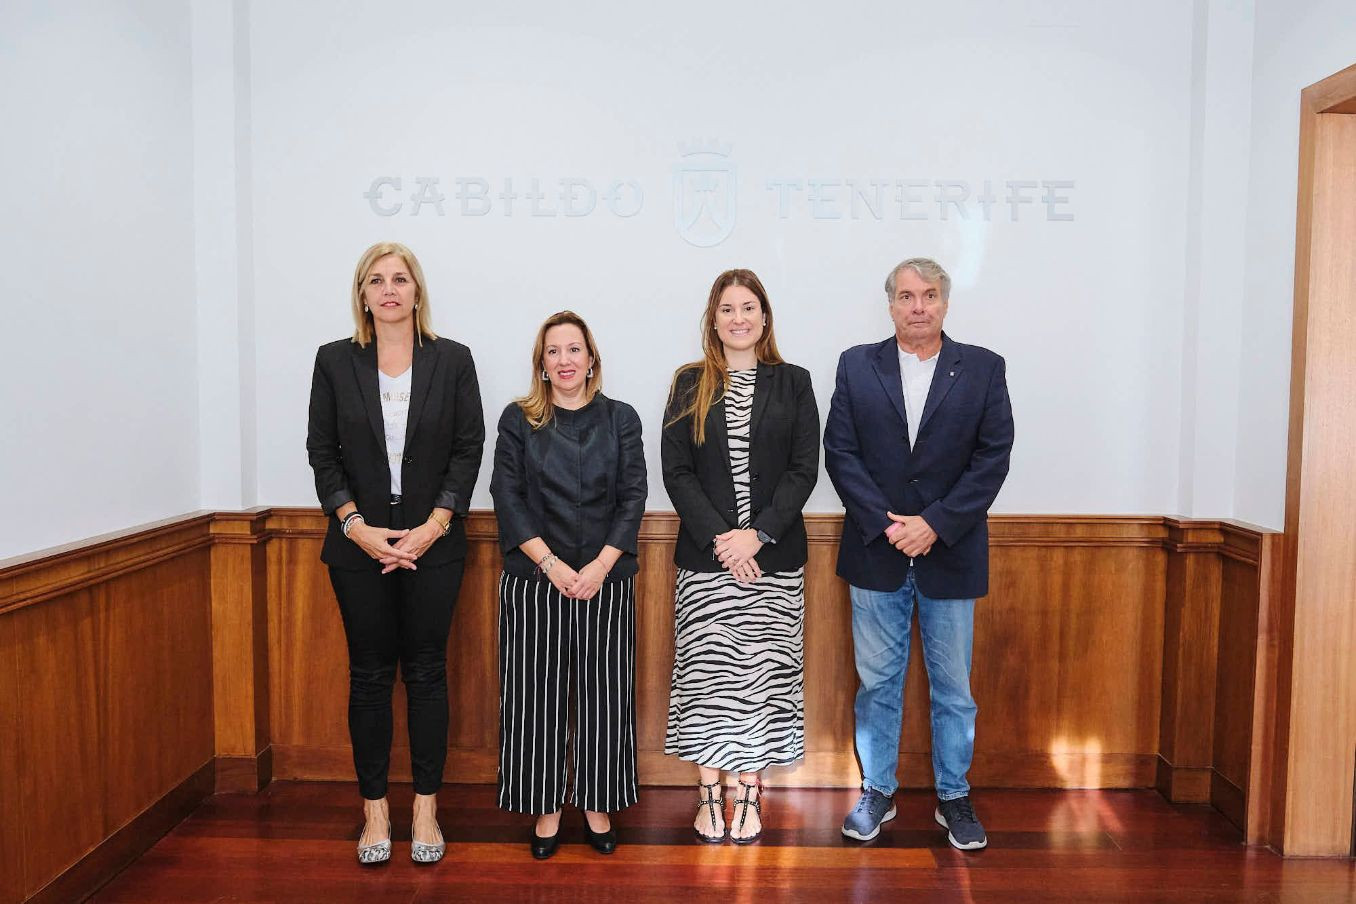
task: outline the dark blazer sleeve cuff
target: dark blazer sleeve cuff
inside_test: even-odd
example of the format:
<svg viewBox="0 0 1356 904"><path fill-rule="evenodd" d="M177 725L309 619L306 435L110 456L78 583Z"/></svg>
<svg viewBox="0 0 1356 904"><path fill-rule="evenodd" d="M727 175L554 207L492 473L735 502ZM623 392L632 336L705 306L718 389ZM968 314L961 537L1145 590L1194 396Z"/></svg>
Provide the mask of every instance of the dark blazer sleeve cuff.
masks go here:
<svg viewBox="0 0 1356 904"><path fill-rule="evenodd" d="M778 541L778 537L764 527L755 522L751 526L759 534L763 535L758 538L766 544L776 544ZM767 539L763 539L764 535Z"/></svg>
<svg viewBox="0 0 1356 904"><path fill-rule="evenodd" d="M868 545L878 537L883 535L893 522L882 512L879 521L871 525L853 518L857 523L862 539L863 546ZM928 525L933 526L930 520Z"/></svg>
<svg viewBox="0 0 1356 904"><path fill-rule="evenodd" d="M507 501L497 498L495 510L499 543L502 551L506 554L517 548L523 543L534 537L544 537L544 532L534 516L521 501L514 499Z"/></svg>
<svg viewBox="0 0 1356 904"><path fill-rule="evenodd" d="M527 527L520 527L515 530L511 524L507 528L501 519L499 526L499 542L502 553L507 554L518 548L522 544L534 537L542 537L544 532Z"/></svg>
<svg viewBox="0 0 1356 904"><path fill-rule="evenodd" d="M763 533L772 538L771 542L776 543L777 539L785 530L785 525L781 523L781 519L770 517L765 517L766 511L751 521L750 527L756 531Z"/></svg>
<svg viewBox="0 0 1356 904"><path fill-rule="evenodd" d="M355 500L349 489L345 488L339 490L322 500L322 508L326 515L331 515L340 507Z"/></svg>
<svg viewBox="0 0 1356 904"><path fill-rule="evenodd" d="M605 540L605 544L634 555L638 555L638 536L639 524L627 524L614 526Z"/></svg>
<svg viewBox="0 0 1356 904"><path fill-rule="evenodd" d="M713 522L701 524L693 524L683 519L681 529L686 531L692 539L697 549L704 553L713 549L714 543L714 538L719 534L729 531L732 526L722 522Z"/></svg>
<svg viewBox="0 0 1356 904"><path fill-rule="evenodd" d="M731 529L731 525L727 524L713 513L708 516L690 516L679 510L680 522L680 533L687 534L696 549L704 554L712 551L715 536Z"/></svg>
<svg viewBox="0 0 1356 904"><path fill-rule="evenodd" d="M454 516L466 517L469 510L466 503L459 494L452 491L444 490L436 496L433 504L433 508L446 508L453 512Z"/></svg>
<svg viewBox="0 0 1356 904"><path fill-rule="evenodd" d="M953 546L974 525L958 523L958 519L948 516L940 500L926 507L920 515L923 519L946 545Z"/></svg>

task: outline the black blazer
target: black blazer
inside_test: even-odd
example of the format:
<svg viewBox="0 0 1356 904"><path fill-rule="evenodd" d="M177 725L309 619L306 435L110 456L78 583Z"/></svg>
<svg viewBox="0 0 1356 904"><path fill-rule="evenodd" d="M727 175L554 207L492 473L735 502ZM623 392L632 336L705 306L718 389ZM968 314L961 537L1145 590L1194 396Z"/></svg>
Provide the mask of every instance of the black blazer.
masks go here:
<svg viewBox="0 0 1356 904"><path fill-rule="evenodd" d="M1008 472L1015 431L1002 358L986 348L958 343L944 336L915 442L910 446L896 339L854 347L841 354L824 439L827 471L846 510L838 558L838 574L856 587L885 591L898 589L907 576L911 560L890 545L883 532L891 523L886 513L921 516L939 536L928 555L912 559L919 590L928 597L974 599L988 591L988 549L987 516Z"/></svg>
<svg viewBox="0 0 1356 904"><path fill-rule="evenodd" d="M445 337L415 343L412 365L411 396L401 478L403 511L409 524L419 523L437 506L455 512L449 534L433 543L420 560L434 566L466 557L465 517L479 469L485 434L478 380L469 348ZM363 347L345 338L319 347L316 358L310 401L307 449L320 503L327 515L351 500L369 525L390 527L390 475L379 392L376 340ZM335 567L357 569L382 567L342 534L338 520L331 518L322 550L322 562Z"/></svg>
<svg viewBox="0 0 1356 904"><path fill-rule="evenodd" d="M819 423L817 406L808 371L792 364L759 364L757 370L750 424L750 457L751 527L764 531L777 542L764 545L755 559L764 571L790 571L806 564L807 542L802 510L819 476ZM731 474L724 401L717 401L708 411L705 443L698 447L693 440L691 415L674 422L676 413L686 407L697 387L699 372L695 369L680 371L665 411L661 450L664 486L682 522L674 552L675 564L690 571L713 572L724 570L714 555L714 537L738 526L734 484Z"/></svg>
<svg viewBox="0 0 1356 904"><path fill-rule="evenodd" d="M536 565L517 547L537 535L567 564L577 570L593 560L606 544L623 551L609 573L610 580L631 577L637 573L638 534L648 492L640 418L631 406L598 393L588 405L575 411L556 409L554 417L542 427L533 430L517 402L506 405L499 422L491 485L505 572L522 577L535 577Z"/></svg>

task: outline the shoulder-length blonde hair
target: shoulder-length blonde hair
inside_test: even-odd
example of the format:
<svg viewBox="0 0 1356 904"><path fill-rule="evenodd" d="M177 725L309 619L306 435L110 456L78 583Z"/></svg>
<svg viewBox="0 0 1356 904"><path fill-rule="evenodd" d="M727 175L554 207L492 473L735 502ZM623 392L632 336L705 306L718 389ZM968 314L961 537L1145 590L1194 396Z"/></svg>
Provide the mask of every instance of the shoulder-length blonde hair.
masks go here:
<svg viewBox="0 0 1356 904"><path fill-rule="evenodd" d="M777 348L773 326L773 314L767 292L756 274L747 269L732 269L721 273L713 283L701 322L703 359L683 365L675 372L669 395L669 407L680 406L666 426L670 426L686 417L691 417L693 441L700 446L705 442L705 421L710 409L723 395L728 377L728 369L723 346L715 330L715 315L723 293L732 286L742 286L749 289L758 299L765 323L762 333L754 348L757 361L766 364L782 364L783 360ZM696 385L690 395L680 400L675 398L680 378L694 371L697 375Z"/></svg>
<svg viewBox="0 0 1356 904"><path fill-rule="evenodd" d="M551 315L544 321L537 332L532 354L532 378L528 394L515 400L524 413L526 419L533 429L540 429L552 419L554 412L551 384L545 377L544 358L546 333L553 327L560 325L574 325L580 330L584 338L587 353L593 360L591 375L587 376L584 389L585 403L591 402L602 387L602 364L593 335L582 317L572 311L566 310Z"/></svg>
<svg viewBox="0 0 1356 904"><path fill-rule="evenodd" d="M351 306L355 327L352 341L365 348L374 338L373 316L366 308L363 297L363 289L371 270L379 259L389 255L395 255L401 258L415 283L415 317L416 339L422 344L422 338L437 339L431 327L431 313L425 278L421 267L415 255L408 247L396 242L380 242L368 248L359 259L351 288Z"/></svg>

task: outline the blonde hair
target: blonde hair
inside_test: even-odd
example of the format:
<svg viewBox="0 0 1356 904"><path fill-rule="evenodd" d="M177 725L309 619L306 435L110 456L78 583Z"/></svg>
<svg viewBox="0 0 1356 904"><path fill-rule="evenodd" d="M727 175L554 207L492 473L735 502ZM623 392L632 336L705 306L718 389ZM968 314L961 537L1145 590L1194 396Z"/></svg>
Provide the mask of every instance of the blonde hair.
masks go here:
<svg viewBox="0 0 1356 904"><path fill-rule="evenodd" d="M366 308L363 297L364 284L376 262L387 255L396 255L403 261L415 283L415 318L416 340L422 344L422 338L437 339L431 327L431 312L424 274L418 260L409 248L397 242L380 242L368 248L359 259L351 288L351 305L355 328L352 341L365 348L374 338L373 316Z"/></svg>
<svg viewBox="0 0 1356 904"><path fill-rule="evenodd" d="M693 441L699 446L705 442L705 421L710 409L723 395L728 379L728 369L723 346L715 331L715 314L723 293L732 286L747 287L758 299L765 322L763 331L755 346L756 359L762 364L783 364L775 340L772 311L766 290L756 275L749 269L732 269L721 273L713 284L701 322L703 359L683 365L675 372L669 395L669 408L679 401L682 407L665 426L669 426L691 415ZM679 381L683 374L698 372L697 383L690 396L683 400L675 399Z"/></svg>
<svg viewBox="0 0 1356 904"><path fill-rule="evenodd" d="M587 353L592 359L591 375L587 376L584 389L585 403L591 402L602 386L602 364L593 335L582 317L572 311L566 310L551 315L544 321L537 332L532 354L532 380L528 394L515 400L532 429L540 429L552 419L554 411L550 382L543 378L544 368L542 363L545 350L545 338L548 331L557 325L575 325L583 335Z"/></svg>

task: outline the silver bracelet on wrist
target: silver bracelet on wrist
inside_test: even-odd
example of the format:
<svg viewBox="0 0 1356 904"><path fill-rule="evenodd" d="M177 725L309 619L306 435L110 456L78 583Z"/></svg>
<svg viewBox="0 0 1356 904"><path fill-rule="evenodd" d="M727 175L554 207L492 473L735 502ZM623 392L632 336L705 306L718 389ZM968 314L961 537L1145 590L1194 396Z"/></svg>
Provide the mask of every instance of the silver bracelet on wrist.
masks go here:
<svg viewBox="0 0 1356 904"><path fill-rule="evenodd" d="M341 530L346 539L348 538L353 525L359 521L366 522L360 512L354 511L344 518L341 526Z"/></svg>
<svg viewBox="0 0 1356 904"><path fill-rule="evenodd" d="M549 553L537 562L537 568L543 575L547 575L559 559L554 553Z"/></svg>

